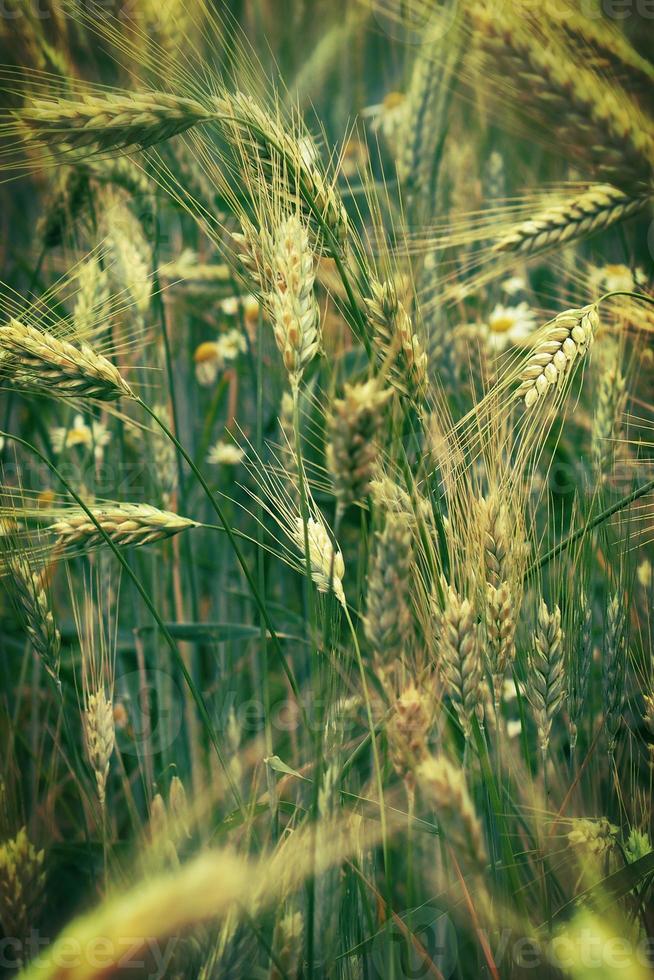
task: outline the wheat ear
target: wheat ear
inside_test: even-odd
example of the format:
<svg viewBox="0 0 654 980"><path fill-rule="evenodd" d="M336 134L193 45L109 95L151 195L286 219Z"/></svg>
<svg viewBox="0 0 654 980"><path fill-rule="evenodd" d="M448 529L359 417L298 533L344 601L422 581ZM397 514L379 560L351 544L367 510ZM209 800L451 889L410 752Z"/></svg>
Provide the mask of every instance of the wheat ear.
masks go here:
<svg viewBox="0 0 654 980"><path fill-rule="evenodd" d="M115 741L115 731L112 699L107 697L105 690L101 687L94 691L86 692L83 720L84 726L84 739L88 760L95 777L99 803L103 809L105 805L106 785L110 763Z"/></svg>
<svg viewBox="0 0 654 980"><path fill-rule="evenodd" d="M297 216L290 216L281 223L274 238L272 262L273 286L267 300L273 325L275 339L293 388L298 386L306 367L316 354L320 346L319 311L314 292L314 259L306 230Z"/></svg>
<svg viewBox="0 0 654 980"><path fill-rule="evenodd" d="M246 160L250 160L254 182L259 181L262 171L269 180L277 173L281 173L288 184L287 190L289 201L301 198L311 215L328 228L335 242L340 246L345 243L348 231L347 213L333 185L326 180L314 162L308 160L298 139L284 127L280 119L275 117L248 95L238 92L234 94L224 94L216 99L215 108L221 122L236 145L241 147ZM321 237L327 249L331 251L331 242Z"/></svg>
<svg viewBox="0 0 654 980"><path fill-rule="evenodd" d="M35 925L42 902L45 883L44 866L44 852L36 849L29 839L25 827L22 827L14 838L4 841L0 846L0 919L5 936L17 940L19 951L23 950L23 944L28 938L30 931Z"/></svg>
<svg viewBox="0 0 654 980"><path fill-rule="evenodd" d="M541 600L530 658L527 691L537 725L539 745L544 760L549 744L553 720L559 709L565 696L565 669L563 647L564 634L561 625L561 614L558 606L550 613L545 602Z"/></svg>
<svg viewBox="0 0 654 980"><path fill-rule="evenodd" d="M140 546L168 538L184 530L197 526L196 522L167 511L159 510L151 505L126 503L112 503L99 507L92 505L89 509L100 528L119 546ZM104 543L104 537L96 525L81 508L71 507L63 512L50 526L49 530L56 534L61 545L67 548L81 545L91 547Z"/></svg>
<svg viewBox="0 0 654 980"><path fill-rule="evenodd" d="M55 99L31 98L17 113L17 118L31 136L57 151L82 150L94 153L150 147L213 117L215 113L194 100L161 92L134 92L129 94L115 93L100 96L85 94L76 99L68 98Z"/></svg>
<svg viewBox="0 0 654 980"><path fill-rule="evenodd" d="M553 388L561 390L571 375L578 359L584 355L593 342L599 322L599 316L595 305L590 305L580 309L564 311L555 318L542 334L539 342L521 372L520 377L521 384L517 392L518 397L523 397L526 408L531 408Z"/></svg>
<svg viewBox="0 0 654 980"><path fill-rule="evenodd" d="M121 397L134 398L133 392L116 367L106 358L85 344L77 346L52 334L12 319L8 324L0 326L0 376L4 375L19 387L48 391L63 398L91 398L103 401L112 401Z"/></svg>
<svg viewBox="0 0 654 980"><path fill-rule="evenodd" d="M607 736L609 755L613 757L622 718L626 665L625 611L617 593L611 597L608 605L607 614L603 668L604 725Z"/></svg>
<svg viewBox="0 0 654 980"><path fill-rule="evenodd" d="M327 423L327 437L326 458L327 466L333 480L336 497L342 507L362 499L368 494L378 451L377 439L384 419L383 408L392 396L391 389L381 389L376 379L364 383L345 386L343 399L333 399Z"/></svg>
<svg viewBox="0 0 654 980"><path fill-rule="evenodd" d="M13 584L16 598L23 617L27 634L34 650L47 671L59 687L59 671L61 640L60 634L55 622L49 596L43 584L43 574L31 568L28 561L19 554L9 556L7 561Z"/></svg>
<svg viewBox="0 0 654 980"><path fill-rule="evenodd" d="M442 756L430 757L419 765L416 774L418 784L434 808L445 837L458 856L462 854L477 870L483 869L488 861L482 828L467 787L463 769L452 764L446 757Z"/></svg>
<svg viewBox="0 0 654 980"><path fill-rule="evenodd" d="M394 284L388 280L382 282L373 278L370 283L372 295L366 298L365 302L373 328L373 340L383 364L389 363L391 367L389 378L391 382L402 394L422 395L427 379L427 356L413 327L410 316L399 299Z"/></svg>
<svg viewBox="0 0 654 980"><path fill-rule="evenodd" d="M534 255L564 245L608 228L642 211L651 200L650 194L630 195L609 184L597 184L580 193L573 194L566 201L548 206L515 225L493 243L492 250L495 254Z"/></svg>
<svg viewBox="0 0 654 980"><path fill-rule="evenodd" d="M466 738L471 736L473 717L481 711L483 702L482 693L483 669L478 625L474 609L470 601L461 597L452 587L446 587L444 609L440 612L436 609L439 633L437 667L442 677L445 689L451 699Z"/></svg>
<svg viewBox="0 0 654 980"><path fill-rule="evenodd" d="M412 533L410 519L403 513L388 511L382 530L377 531L369 568L365 635L372 649L377 671L382 675L400 663L411 635L412 621L410 598L412 557Z"/></svg>
<svg viewBox="0 0 654 980"><path fill-rule="evenodd" d="M619 89L589 69L574 62L559 45L541 43L535 31L524 28L514 15L489 4L474 4L470 12L476 31L476 39L494 68L518 86L523 99L546 113L555 138L568 144L579 155L587 157L599 173L618 185L628 188L650 182L654 157L654 128L650 122L638 114Z"/></svg>

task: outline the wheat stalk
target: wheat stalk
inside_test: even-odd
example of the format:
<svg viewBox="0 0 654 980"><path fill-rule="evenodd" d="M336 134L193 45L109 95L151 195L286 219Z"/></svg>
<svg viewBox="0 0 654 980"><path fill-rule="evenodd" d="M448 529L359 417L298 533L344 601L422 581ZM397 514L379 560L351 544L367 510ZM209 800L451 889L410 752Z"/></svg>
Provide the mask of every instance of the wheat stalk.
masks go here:
<svg viewBox="0 0 654 980"><path fill-rule="evenodd" d="M584 355L592 343L599 323L599 317L596 305L589 305L583 308L564 311L557 316L546 329L520 374L521 384L517 391L517 397L523 397L526 408L531 408L553 388L561 390L571 375L578 359Z"/></svg>
<svg viewBox="0 0 654 980"><path fill-rule="evenodd" d="M159 510L151 505L126 503L111 503L100 507L94 506L88 507L94 520L89 517L82 508L69 507L50 525L49 530L56 534L61 545L68 548L80 545L91 547L101 544L105 540L102 531L118 546L140 546L165 539L189 528L197 526L196 522L167 511Z"/></svg>
<svg viewBox="0 0 654 980"><path fill-rule="evenodd" d="M13 318L9 323L0 327L0 375L9 378L17 387L46 391L63 398L91 398L103 401L112 401L122 397L133 399L135 395L116 367L106 358L85 344L76 345Z"/></svg>
<svg viewBox="0 0 654 980"><path fill-rule="evenodd" d="M578 727L587 698L592 658L592 608L584 591L580 591L578 602L580 620L576 630L576 656L574 662L569 665L568 696L568 705L570 741L571 752L575 750L578 734Z"/></svg>
<svg viewBox="0 0 654 980"><path fill-rule="evenodd" d="M143 149L165 140L199 123L208 121L216 114L195 100L160 92L133 92L126 94L112 92L105 95L82 94L77 98L31 98L16 114L18 120L26 129L30 136L59 152L78 151L83 150L92 153L125 150L133 148Z"/></svg>
<svg viewBox="0 0 654 980"><path fill-rule="evenodd" d="M544 252L606 229L638 213L646 207L651 200L650 194L630 195L609 184L596 184L580 193L575 193L563 202L547 206L527 219L516 224L493 243L492 250L495 254L532 255Z"/></svg>

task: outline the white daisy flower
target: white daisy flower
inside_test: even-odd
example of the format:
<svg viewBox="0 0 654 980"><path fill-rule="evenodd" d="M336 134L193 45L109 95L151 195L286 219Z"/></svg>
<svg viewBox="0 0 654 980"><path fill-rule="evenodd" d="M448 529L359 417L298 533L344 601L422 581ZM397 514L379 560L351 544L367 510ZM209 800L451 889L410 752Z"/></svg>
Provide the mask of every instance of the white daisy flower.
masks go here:
<svg viewBox="0 0 654 980"><path fill-rule="evenodd" d="M207 462L210 464L236 466L243 460L244 455L244 451L239 447L233 443L226 442L222 440L218 440L209 450L207 456Z"/></svg>
<svg viewBox="0 0 654 980"><path fill-rule="evenodd" d="M104 449L111 439L111 434L101 422L93 419L89 427L82 414L77 414L70 426L54 427L49 431L53 450L57 455L61 454L64 450L79 446L87 448L93 447L96 461L102 461Z"/></svg>
<svg viewBox="0 0 654 980"><path fill-rule="evenodd" d="M641 268L631 269L623 264L609 264L605 266L595 268L591 271L590 280L592 287L598 292L633 291L638 288L638 283L643 282L646 278L645 274Z"/></svg>
<svg viewBox="0 0 654 980"><path fill-rule="evenodd" d="M516 344L530 336L537 326L536 316L525 301L515 306L505 306L501 304L496 305L488 320L488 344L496 350L501 350L511 344Z"/></svg>
<svg viewBox="0 0 654 980"><path fill-rule="evenodd" d="M194 353L195 371L198 383L203 386L209 386L215 383L218 374L224 367L227 362L235 360L246 348L245 339L236 327L221 336L215 341L206 341L199 345Z"/></svg>

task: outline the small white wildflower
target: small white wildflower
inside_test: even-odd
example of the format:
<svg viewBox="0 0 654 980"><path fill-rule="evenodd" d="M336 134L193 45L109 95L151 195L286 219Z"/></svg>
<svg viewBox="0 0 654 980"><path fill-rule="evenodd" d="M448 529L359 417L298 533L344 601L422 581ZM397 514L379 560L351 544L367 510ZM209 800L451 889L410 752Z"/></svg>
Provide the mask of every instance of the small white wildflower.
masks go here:
<svg viewBox="0 0 654 980"><path fill-rule="evenodd" d="M220 337L216 343L218 348L219 354L226 363L236 359L238 355L246 350L246 345L244 337L239 329L233 328Z"/></svg>
<svg viewBox="0 0 654 980"><path fill-rule="evenodd" d="M516 306L506 306L499 304L495 307L488 320L488 342L491 347L497 350L503 349L510 344L516 344L530 336L537 326L537 322L535 314L530 308L526 302L522 302Z"/></svg>
<svg viewBox="0 0 654 980"><path fill-rule="evenodd" d="M226 363L235 360L246 348L245 340L238 328L233 328L222 335L215 341L207 341L200 344L196 349L194 355L196 377L199 384L206 387L215 383L219 372L223 369Z"/></svg>
<svg viewBox="0 0 654 980"><path fill-rule="evenodd" d="M93 419L89 427L82 415L78 413L70 426L54 427L49 431L53 450L57 455L61 454L64 450L79 446L87 448L93 447L96 461L101 461L104 453L104 449L111 440L111 434L101 422Z"/></svg>
<svg viewBox="0 0 654 980"><path fill-rule="evenodd" d="M220 308L223 314L227 316L234 316L238 313L239 307L239 299L235 296L224 298L220 303Z"/></svg>
<svg viewBox="0 0 654 980"><path fill-rule="evenodd" d="M502 289L507 295L511 297L527 289L527 284L524 278L519 276L513 276L502 283Z"/></svg>
<svg viewBox="0 0 654 980"><path fill-rule="evenodd" d="M208 464L229 465L234 466L239 464L243 460L244 452L241 448L234 444L219 440L208 450L207 459Z"/></svg>
<svg viewBox="0 0 654 980"><path fill-rule="evenodd" d="M514 738L520 735L522 730L522 727L520 719L511 719L507 721L506 731L509 738Z"/></svg>

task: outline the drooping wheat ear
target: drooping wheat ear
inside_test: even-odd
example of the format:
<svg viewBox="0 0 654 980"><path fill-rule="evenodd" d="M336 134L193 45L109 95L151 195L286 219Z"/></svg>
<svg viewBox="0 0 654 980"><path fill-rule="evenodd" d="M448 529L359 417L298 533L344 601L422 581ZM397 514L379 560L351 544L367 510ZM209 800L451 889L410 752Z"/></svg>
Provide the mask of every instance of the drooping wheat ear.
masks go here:
<svg viewBox="0 0 654 980"><path fill-rule="evenodd" d="M605 648L603 662L603 695L604 725L607 736L609 756L613 757L622 718L626 668L626 613L620 598L616 592L610 599L607 610L605 638Z"/></svg>
<svg viewBox="0 0 654 980"><path fill-rule="evenodd" d="M165 539L189 528L196 527L196 522L167 511L163 511L147 504L111 503L100 506L90 506L89 510L104 532L119 546L140 546ZM79 546L92 547L103 543L104 537L81 507L69 507L48 528L57 535L60 544L67 548Z"/></svg>
<svg viewBox="0 0 654 980"><path fill-rule="evenodd" d="M477 870L482 870L488 862L482 827L466 784L465 775L461 768L452 764L446 756L430 757L419 765L416 774L418 785L434 808L439 824L446 839L459 859L461 856Z"/></svg>
<svg viewBox="0 0 654 980"><path fill-rule="evenodd" d="M216 110L232 139L251 160L252 174L256 184L262 171L269 180L280 172L288 184L287 191L289 200L301 198L308 213L327 227L338 246L343 246L347 238L348 220L344 206L333 185L328 182L314 161L309 158L298 138L286 129L281 120L272 115L249 96L241 92L219 96L216 101ZM332 251L331 242L320 236L328 251Z"/></svg>
<svg viewBox="0 0 654 980"><path fill-rule="evenodd" d="M25 126L31 137L58 152L83 151L90 153L121 151L137 148L143 149L165 140L213 117L215 113L194 100L161 92L133 92L126 94L116 92L102 95L81 94L78 99L61 98L57 99L31 98L16 114L19 123Z"/></svg>
<svg viewBox="0 0 654 980"><path fill-rule="evenodd" d="M110 763L115 741L115 730L113 712L113 700L107 696L103 687L93 692L89 691L85 695L84 718L84 739L88 760L95 777L99 803L103 809L105 805L106 785Z"/></svg>
<svg viewBox="0 0 654 980"><path fill-rule="evenodd" d="M387 511L383 528L376 533L374 547L369 566L365 635L372 649L377 671L382 676L401 662L412 633L411 590L412 544L411 523L407 515L400 512Z"/></svg>
<svg viewBox="0 0 654 980"><path fill-rule="evenodd" d="M533 710L538 732L539 748L544 759L549 745L553 720L559 709L565 696L565 671L563 641L564 635L561 625L561 615L559 607L555 606L551 614L545 602L541 600L529 663L529 678L527 686L527 694Z"/></svg>
<svg viewBox="0 0 654 980"><path fill-rule="evenodd" d="M178 472L176 452L174 444L163 433L159 426L152 434L154 459L161 495L161 499L165 510L169 511L176 492L178 488ZM159 404L152 407L156 416L163 421L167 428L171 428L172 422L167 404Z"/></svg>
<svg viewBox="0 0 654 980"><path fill-rule="evenodd" d="M434 613L437 619L437 641L436 666L442 678L445 690L451 700L466 738L471 737L473 717L483 711L482 683L483 679L483 666L477 618L472 603L462 597L450 586L445 585L445 604L442 611L434 601Z"/></svg>
<svg viewBox="0 0 654 980"><path fill-rule="evenodd" d="M482 2L471 5L470 14L475 31L475 39L496 73L511 80L521 99L546 115L554 140L568 145L578 156L585 157L600 174L619 186L628 188L651 181L654 153L654 125L641 114L618 87L567 55L560 45L540 40L533 24L516 16L512 8Z"/></svg>
<svg viewBox="0 0 654 980"><path fill-rule="evenodd" d="M44 851L36 849L27 836L26 828L22 827L14 838L4 841L0 846L0 920L5 936L18 940L18 949L21 962L24 949L24 942L37 922L44 895L45 881L44 866Z"/></svg>
<svg viewBox="0 0 654 980"><path fill-rule="evenodd" d="M585 592L581 591L579 595L579 623L576 630L576 638L574 663L570 664L568 670L568 725L570 736L570 747L572 752L576 748L578 733L578 727L586 703L592 659L592 608Z"/></svg>
<svg viewBox="0 0 654 980"><path fill-rule="evenodd" d="M302 912L296 911L287 913L279 919L275 927L274 940L274 947L276 954L276 962L270 966L269 980L282 980L282 977L290 977L297 976L302 952L302 943L304 928L304 921Z"/></svg>
<svg viewBox="0 0 654 980"><path fill-rule="evenodd" d="M37 221L36 234L46 247L54 248L62 244L66 235L82 212L89 195L88 175L80 168L70 167L58 171L53 192L46 205L45 213Z"/></svg>
<svg viewBox="0 0 654 980"><path fill-rule="evenodd" d="M619 351L614 348L604 359L604 367L598 382L594 413L591 431L591 455L599 473L604 476L608 475L614 455L616 442L619 438L622 426L622 417L627 399L626 378L621 369Z"/></svg>
<svg viewBox="0 0 654 980"><path fill-rule="evenodd" d="M376 379L363 383L344 386L344 398L333 400L327 423L326 463L334 483L335 496L342 507L361 500L368 494L378 451L377 439L384 419L383 408L392 396L392 389L381 389Z"/></svg>
<svg viewBox="0 0 654 980"><path fill-rule="evenodd" d="M654 65L640 55L619 28L609 23L606 17L596 17L580 11L574 3L552 5L549 14L554 24L564 33L577 57L583 57L584 64L590 63L597 71L623 83L627 91L651 94L654 83ZM580 45L586 49L581 53ZM548 12L546 5L544 13Z"/></svg>
<svg viewBox="0 0 654 980"><path fill-rule="evenodd" d="M75 337L79 341L83 341L90 336L97 325L105 323L110 313L110 293L107 273L101 266L97 257L92 256L81 265L77 274L78 289L73 312L73 321Z"/></svg>
<svg viewBox="0 0 654 980"><path fill-rule="evenodd" d="M427 356L413 328L410 316L398 298L394 284L388 280L382 282L373 278L370 283L372 296L364 299L374 331L373 340L382 363L388 361L391 366L389 380L403 394L421 396L427 379Z"/></svg>
<svg viewBox="0 0 654 980"><path fill-rule="evenodd" d="M517 391L517 397L523 397L526 408L531 408L553 388L561 390L572 374L577 360L583 356L592 344L599 322L599 316L595 305L590 305L580 309L564 311L557 316L543 333L541 339L520 374L521 384Z"/></svg>
<svg viewBox="0 0 654 980"><path fill-rule="evenodd" d="M386 731L391 761L396 772L404 781L409 793L413 793L415 782L415 771L417 766L427 758L427 741L433 718L434 697L423 690L419 690L412 681L402 692L393 705L393 712L387 724Z"/></svg>
<svg viewBox="0 0 654 980"><path fill-rule="evenodd" d="M314 293L314 258L309 243L307 231L297 216L290 216L281 223L275 236L273 257L274 285L267 301L273 325L274 335L292 386L298 387L305 368L315 355L320 346L319 309Z"/></svg>
<svg viewBox="0 0 654 980"><path fill-rule="evenodd" d="M651 196L645 193L632 196L609 184L597 184L580 193L573 194L565 201L545 208L528 219L518 223L494 242L492 249L495 254L530 255L544 252L590 235L627 219L643 210L651 200Z"/></svg>
<svg viewBox="0 0 654 980"><path fill-rule="evenodd" d="M345 573L344 561L341 551L333 545L327 529L320 518L310 516L307 521L307 529L312 580L320 592L328 592L331 588L339 601L344 605L345 599L342 580ZM297 517L294 539L304 558L305 542L304 525L301 517Z"/></svg>
<svg viewBox="0 0 654 980"><path fill-rule="evenodd" d="M7 558L8 569L11 575L16 599L24 621L26 631L35 652L58 687L60 687L59 674L61 639L55 620L48 594L44 586L42 573L30 567L29 562L18 553Z"/></svg>
<svg viewBox="0 0 654 980"><path fill-rule="evenodd" d="M50 333L13 319L9 323L0 327L0 375L9 379L18 387L30 389L46 390L63 398L91 398L103 401L114 401L121 397L134 398L134 394L116 367L106 358L85 344L75 345Z"/></svg>

